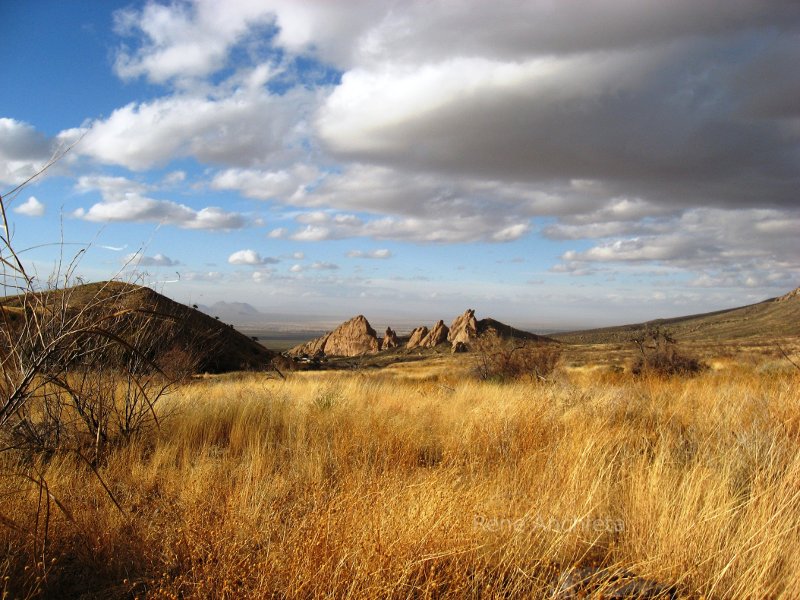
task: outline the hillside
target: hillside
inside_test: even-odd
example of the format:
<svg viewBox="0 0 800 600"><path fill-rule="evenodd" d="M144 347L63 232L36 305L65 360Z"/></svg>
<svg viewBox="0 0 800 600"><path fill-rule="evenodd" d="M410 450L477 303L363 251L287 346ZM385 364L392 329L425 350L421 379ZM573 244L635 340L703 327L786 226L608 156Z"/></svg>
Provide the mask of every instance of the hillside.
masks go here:
<svg viewBox="0 0 800 600"><path fill-rule="evenodd" d="M139 349L146 350L148 358L169 367L178 360L191 365L191 370L198 372L220 372L266 368L274 353L228 325L201 312L174 301L146 287L115 281L108 281L75 286L60 290L43 292L29 296L12 296L0 298L1 327L15 328L23 325L25 312L35 312L40 321L52 329L60 327L66 321L82 324L98 323L101 328L108 330Z"/></svg>
<svg viewBox="0 0 800 600"><path fill-rule="evenodd" d="M641 323L588 330L553 334L552 337L560 341L572 343L616 343L629 341L647 329L658 326L666 328L677 340L705 342L744 341L800 336L800 287L783 296L754 304L736 308L667 319L657 319Z"/></svg>

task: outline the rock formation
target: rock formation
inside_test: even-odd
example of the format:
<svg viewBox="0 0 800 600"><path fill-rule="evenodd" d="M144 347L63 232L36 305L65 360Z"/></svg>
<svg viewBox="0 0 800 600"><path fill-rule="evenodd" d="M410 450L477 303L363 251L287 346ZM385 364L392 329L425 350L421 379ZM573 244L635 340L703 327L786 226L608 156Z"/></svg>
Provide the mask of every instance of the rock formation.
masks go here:
<svg viewBox="0 0 800 600"><path fill-rule="evenodd" d="M380 350L385 350L390 349L397 348L399 344L396 332L389 327L386 328L385 334L381 342Z"/></svg>
<svg viewBox="0 0 800 600"><path fill-rule="evenodd" d="M450 342L455 352L469 351L476 340L482 336L491 334L503 339L512 339L547 342L555 342L552 339L522 331L489 318L477 320L473 308L454 319L449 329L441 319L430 330L424 326L417 327L411 333L405 347L409 349L421 348L433 348L445 342ZM312 358L323 358L327 356L341 356L350 357L373 353L400 347L400 341L395 331L388 327L382 339L378 339L374 330L364 316L360 315L340 325L334 330L316 339L297 346L288 351L289 356L304 356Z"/></svg>
<svg viewBox="0 0 800 600"><path fill-rule="evenodd" d="M290 350L289 355L305 355L311 357L317 357L322 356L325 354L324 350L331 333L327 333L319 338L317 338ZM296 352L294 351L300 349Z"/></svg>
<svg viewBox="0 0 800 600"><path fill-rule="evenodd" d="M463 353L468 351L468 347L465 343L460 341L455 341L457 342L453 342L451 352L454 354L459 353Z"/></svg>
<svg viewBox="0 0 800 600"><path fill-rule="evenodd" d="M421 341L419 345L426 348L432 348L440 344L448 341L449 330L442 320L439 320L429 332Z"/></svg>
<svg viewBox="0 0 800 600"><path fill-rule="evenodd" d="M421 342L427 336L429 332L427 327L423 326L415 328L411 333L409 340L407 343L406 348L411 349L416 348L421 346Z"/></svg>
<svg viewBox="0 0 800 600"><path fill-rule="evenodd" d="M451 324L449 333L447 339L452 343L455 348L456 343L460 342L468 346L473 341L478 337L478 323L474 315L474 309L468 309L461 315L455 318Z"/></svg>
<svg viewBox="0 0 800 600"><path fill-rule="evenodd" d="M780 302L795 300L800 299L800 286L794 290L776 299Z"/></svg>
<svg viewBox="0 0 800 600"><path fill-rule="evenodd" d="M321 337L293 348L289 351L289 355L296 356L304 355L311 356L357 356L377 352L379 348L379 343L375 331L364 316L359 315L338 326L333 332L328 333Z"/></svg>

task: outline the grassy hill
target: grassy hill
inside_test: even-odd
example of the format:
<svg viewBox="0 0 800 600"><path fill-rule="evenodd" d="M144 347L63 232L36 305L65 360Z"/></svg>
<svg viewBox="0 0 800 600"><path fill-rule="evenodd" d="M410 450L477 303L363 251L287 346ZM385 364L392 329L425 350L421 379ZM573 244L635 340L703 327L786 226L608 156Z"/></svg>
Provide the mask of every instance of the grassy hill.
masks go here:
<svg viewBox="0 0 800 600"><path fill-rule="evenodd" d="M176 302L146 287L117 281L105 281L32 294L0 298L0 328L25 328L35 321L50 329L61 327L67 322L79 327L95 326L112 332L127 342L146 349L149 358L166 365L177 360L188 360L195 371L220 372L266 368L274 353L230 326L197 310Z"/></svg>
<svg viewBox="0 0 800 600"><path fill-rule="evenodd" d="M550 336L562 342L592 344L604 344L628 342L648 328L659 326L668 330L677 340L696 342L742 342L800 336L800 287L789 294L747 306L701 314L665 319L657 319L641 323L587 330L554 334Z"/></svg>

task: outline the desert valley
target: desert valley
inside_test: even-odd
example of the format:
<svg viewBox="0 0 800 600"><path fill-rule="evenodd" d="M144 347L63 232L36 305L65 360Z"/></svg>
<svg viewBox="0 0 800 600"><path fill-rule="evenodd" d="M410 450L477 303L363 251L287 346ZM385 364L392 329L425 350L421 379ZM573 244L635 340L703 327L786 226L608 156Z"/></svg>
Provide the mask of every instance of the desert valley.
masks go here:
<svg viewBox="0 0 800 600"><path fill-rule="evenodd" d="M400 335L390 328L380 338L361 315L282 354L269 350L220 321L137 285L109 282L2 299L5 368L2 428L2 586L7 597L78 595L85 598L167 597L435 597L670 598L791 597L800 591L797 560L783 550L800 542L800 366L799 291L750 306L703 315L541 337L465 311L448 326L442 321Z"/></svg>

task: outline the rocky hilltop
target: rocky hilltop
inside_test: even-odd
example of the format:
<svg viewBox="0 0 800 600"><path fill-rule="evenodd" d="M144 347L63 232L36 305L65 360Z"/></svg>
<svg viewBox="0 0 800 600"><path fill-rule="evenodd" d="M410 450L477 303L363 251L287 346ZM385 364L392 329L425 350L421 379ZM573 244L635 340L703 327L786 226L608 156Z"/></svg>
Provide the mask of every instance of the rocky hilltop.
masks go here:
<svg viewBox="0 0 800 600"><path fill-rule="evenodd" d="M387 327L383 338L380 343L380 350L386 350L396 348L399 346L398 336L397 338L396 332L389 327Z"/></svg>
<svg viewBox="0 0 800 600"><path fill-rule="evenodd" d="M407 340L399 338L392 328L388 326L383 337L378 339L375 331L363 315L359 315L320 337L295 347L288 351L289 356L316 358L335 356L351 357L403 348L406 350L435 348L440 345L449 343L453 351L468 351L477 339L485 335L494 335L498 337L547 342L554 341L549 338L522 331L489 318L480 320L476 319L474 309L469 309L452 321L450 327L446 326L443 320L439 320L429 330L427 326L420 326L412 330Z"/></svg>
<svg viewBox="0 0 800 600"><path fill-rule="evenodd" d="M408 349L421 348L432 348L442 343L446 343L449 330L442 320L439 320L430 331L424 325L413 330L410 338L406 346Z"/></svg>
<svg viewBox="0 0 800 600"><path fill-rule="evenodd" d="M307 356L311 357L332 356L357 356L379 352L380 344L375 331L363 315L359 315L342 324L332 331L318 338L292 348L288 353L291 356Z"/></svg>

